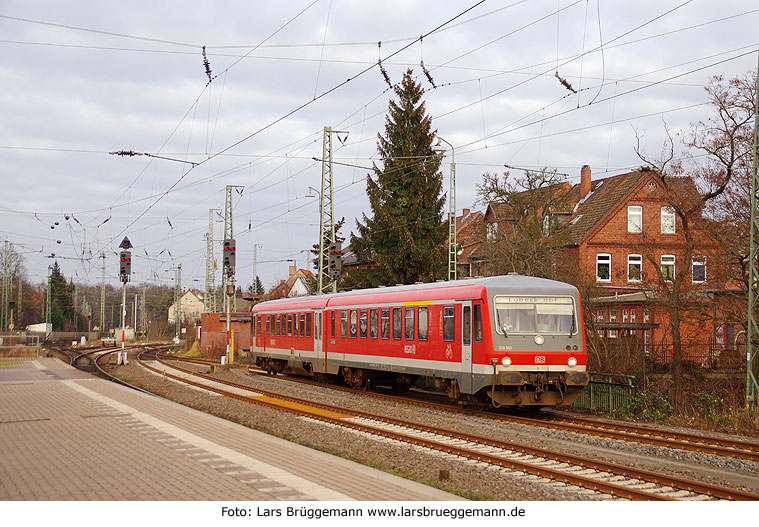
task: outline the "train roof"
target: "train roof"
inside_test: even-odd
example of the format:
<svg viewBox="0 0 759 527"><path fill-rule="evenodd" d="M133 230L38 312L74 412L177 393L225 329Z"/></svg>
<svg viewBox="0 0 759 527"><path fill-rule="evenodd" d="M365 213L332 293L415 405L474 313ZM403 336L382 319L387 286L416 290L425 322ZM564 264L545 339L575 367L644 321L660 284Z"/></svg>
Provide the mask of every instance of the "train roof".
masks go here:
<svg viewBox="0 0 759 527"><path fill-rule="evenodd" d="M382 287L367 289L360 289L339 293L273 300L254 305L253 311L264 311L281 309L287 305L287 309L313 309L340 306L354 305L360 297L362 303L383 303L398 300L397 295L404 294L403 301L477 298L481 297L484 289L492 293L528 294L535 295L558 294L576 294L577 290L574 286L559 281L515 274L501 276L468 278L454 281L446 281Z"/></svg>

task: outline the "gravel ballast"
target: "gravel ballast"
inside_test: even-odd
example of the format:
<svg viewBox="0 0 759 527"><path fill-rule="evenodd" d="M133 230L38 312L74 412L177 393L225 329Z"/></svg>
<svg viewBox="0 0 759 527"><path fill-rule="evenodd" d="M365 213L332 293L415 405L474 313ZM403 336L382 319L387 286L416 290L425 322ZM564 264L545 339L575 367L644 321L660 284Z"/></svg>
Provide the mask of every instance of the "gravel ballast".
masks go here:
<svg viewBox="0 0 759 527"><path fill-rule="evenodd" d="M538 477L498 468L349 430L253 404L204 393L147 371L132 360L129 365L115 368L112 373L125 380L166 398L288 440L443 489L470 499L531 501L538 500L608 500L614 497ZM759 464L736 459L620 441L511 423L506 423L383 400L376 398L291 382L280 376L248 375L246 368L219 371L215 376L261 389L334 405L408 420L442 428L448 428L517 443L559 451L738 489L759 494Z"/></svg>

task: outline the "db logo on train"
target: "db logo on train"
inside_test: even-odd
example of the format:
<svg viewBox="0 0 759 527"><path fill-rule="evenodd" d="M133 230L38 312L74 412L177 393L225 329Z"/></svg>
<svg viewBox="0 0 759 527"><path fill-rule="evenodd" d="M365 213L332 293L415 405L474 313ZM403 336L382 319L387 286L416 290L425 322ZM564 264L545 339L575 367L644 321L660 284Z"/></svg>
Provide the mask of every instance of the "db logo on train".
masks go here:
<svg viewBox="0 0 759 527"><path fill-rule="evenodd" d="M535 356L535 363L538 364L545 364L546 360L546 357L544 356Z"/></svg>

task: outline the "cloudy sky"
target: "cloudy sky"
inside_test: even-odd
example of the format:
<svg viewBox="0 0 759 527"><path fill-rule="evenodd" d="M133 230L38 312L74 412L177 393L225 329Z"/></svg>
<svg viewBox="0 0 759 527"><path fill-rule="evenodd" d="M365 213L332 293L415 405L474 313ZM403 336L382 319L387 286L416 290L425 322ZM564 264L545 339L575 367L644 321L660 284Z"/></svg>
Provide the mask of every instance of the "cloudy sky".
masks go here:
<svg viewBox="0 0 759 527"><path fill-rule="evenodd" d="M318 240L319 201L308 188L320 186L323 127L347 132L334 141L335 216L346 218L345 236L355 227L355 218L369 211L365 194L366 167L377 161L376 136L382 131L391 91L377 64L380 58L392 84L410 67L425 90L426 107L440 136L455 147L458 210L485 208L476 203L475 187L484 172L502 172L504 167L555 168L577 183L581 165L590 164L594 179L621 173L642 164L634 151L637 136L651 157L662 149L665 124L674 134L709 116L704 87L711 75L740 75L757 67L759 7L754 0L645 0L415 1L289 0L285 2L204 1L70 1L0 0L0 240L8 240L23 255L29 279L41 283L54 254L65 275L80 283L99 283L104 252L108 282L118 284L117 246L126 235L134 245L133 282L173 283L174 267L181 263L183 286L204 289L209 209L220 209L214 229L216 259L220 259L226 185L234 185L233 210L238 252L238 284L251 283L257 246L257 271L267 289L287 276L288 259L306 267L306 250ZM442 166L447 190L451 158L449 151ZM116 151L131 151L151 156L117 157ZM211 83L204 66L203 45L211 72ZM435 85L422 73L422 60ZM563 86L556 73L578 93Z"/></svg>

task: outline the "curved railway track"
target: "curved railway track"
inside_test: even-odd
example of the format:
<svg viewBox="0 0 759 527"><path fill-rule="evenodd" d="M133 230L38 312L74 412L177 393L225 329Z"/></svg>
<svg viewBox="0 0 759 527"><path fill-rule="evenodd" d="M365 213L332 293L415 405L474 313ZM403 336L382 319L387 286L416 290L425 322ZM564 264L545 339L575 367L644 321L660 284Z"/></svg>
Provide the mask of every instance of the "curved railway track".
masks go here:
<svg viewBox="0 0 759 527"><path fill-rule="evenodd" d="M709 499L758 500L759 495L637 469L591 459L435 427L393 418L291 397L219 379L169 363L166 358L159 355L156 359L166 368L173 368L182 374L176 375L147 364L138 356L138 362L146 368L166 377L229 397L366 433L465 458L492 466L513 470L613 495L620 498L636 500L698 500ZM208 365L204 360L192 362Z"/></svg>
<svg viewBox="0 0 759 527"><path fill-rule="evenodd" d="M471 409L444 402L438 397L401 395L356 390L348 387L322 383L302 377L284 377L280 377L289 381L324 387L335 390L416 405L451 412L456 412L479 416L498 421L509 422L589 435L606 438L723 456L759 462L759 442L688 432L656 429L649 426L600 420L596 419L548 413L543 413L539 416L523 416L495 411ZM175 357L163 355L163 357L178 361L210 366L219 363L208 359ZM249 367L249 373L270 375Z"/></svg>

